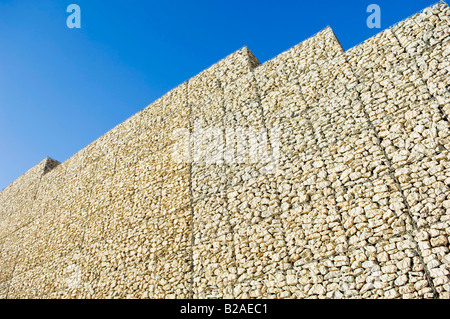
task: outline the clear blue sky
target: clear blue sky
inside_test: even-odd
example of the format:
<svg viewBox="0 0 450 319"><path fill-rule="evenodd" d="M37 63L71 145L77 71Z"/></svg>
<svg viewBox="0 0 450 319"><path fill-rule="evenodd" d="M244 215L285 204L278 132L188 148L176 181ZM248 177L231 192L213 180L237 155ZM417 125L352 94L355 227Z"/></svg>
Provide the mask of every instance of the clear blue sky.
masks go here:
<svg viewBox="0 0 450 319"><path fill-rule="evenodd" d="M397 22L436 2L435 0L388 0L256 1L235 0L219 1L153 1L135 0L131 1L69 0L0 0L0 190L47 156L63 162L81 149L173 88L246 44L262 63L268 60L330 25L346 50ZM381 7L381 29L370 29L366 26L367 6L373 2ZM73 3L81 7L81 29L70 29L66 26L67 6Z"/></svg>

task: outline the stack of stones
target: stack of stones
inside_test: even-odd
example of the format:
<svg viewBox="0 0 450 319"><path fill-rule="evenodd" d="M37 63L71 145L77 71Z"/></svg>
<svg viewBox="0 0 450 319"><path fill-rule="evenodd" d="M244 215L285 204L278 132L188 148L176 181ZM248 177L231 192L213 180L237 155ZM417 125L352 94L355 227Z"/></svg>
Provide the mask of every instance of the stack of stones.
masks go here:
<svg viewBox="0 0 450 319"><path fill-rule="evenodd" d="M0 192L0 298L450 298L450 122L450 36L450 8L440 2L347 51L343 50L332 30L328 28L262 65L246 47L237 51L174 89L61 164L47 158Z"/></svg>

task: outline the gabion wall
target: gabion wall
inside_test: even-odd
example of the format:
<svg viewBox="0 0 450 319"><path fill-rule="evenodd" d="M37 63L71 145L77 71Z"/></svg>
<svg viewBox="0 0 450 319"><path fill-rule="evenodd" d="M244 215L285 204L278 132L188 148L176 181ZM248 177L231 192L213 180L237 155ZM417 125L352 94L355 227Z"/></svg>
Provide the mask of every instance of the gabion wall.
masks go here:
<svg viewBox="0 0 450 319"><path fill-rule="evenodd" d="M237 51L171 91L61 164L50 159L43 160L0 193L0 298L450 298L450 259L449 246L450 224L450 8L441 2L345 52L330 27L261 65L247 47Z"/></svg>

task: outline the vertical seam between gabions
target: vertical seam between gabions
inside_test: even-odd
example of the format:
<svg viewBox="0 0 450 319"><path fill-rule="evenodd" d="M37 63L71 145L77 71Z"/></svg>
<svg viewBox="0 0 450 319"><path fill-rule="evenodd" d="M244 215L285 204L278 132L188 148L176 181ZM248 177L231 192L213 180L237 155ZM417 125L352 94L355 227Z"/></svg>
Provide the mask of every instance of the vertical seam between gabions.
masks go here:
<svg viewBox="0 0 450 319"><path fill-rule="evenodd" d="M193 146L191 145L194 141L193 140L192 115L192 104L189 100L189 80L187 80L186 85L186 89L185 96L187 105L189 109L189 146L189 152L188 150L189 158L189 175L188 179L189 181L188 185L189 189L189 203L191 219L191 246L189 258L190 260L190 267L191 279L189 283L188 293L189 299L193 299L194 295L194 274L195 276L194 267L194 249L195 245L194 222L194 213L195 215L194 206L193 188L192 181L193 152Z"/></svg>
<svg viewBox="0 0 450 319"><path fill-rule="evenodd" d="M223 191L223 195L225 204L225 208L228 215L228 224L230 228L231 240L231 247L232 259L234 262L234 266L236 273L236 278L230 280L229 284L231 287L231 293L234 298L234 291L237 280L237 260L234 239L234 229L231 222L231 214L229 208L229 202L227 194L228 186L228 172L227 168L228 166L226 152L227 154L227 143L226 116L227 112L226 108L225 91L221 81L218 80L219 84L222 94L222 101L221 105L223 113L222 120L223 148L223 171L225 178L225 186Z"/></svg>
<svg viewBox="0 0 450 319"><path fill-rule="evenodd" d="M368 122L370 128L374 133L376 137L377 143L383 154L388 165L389 174L396 184L400 192L403 201L406 207L408 217L413 227L413 231L417 230L418 226L414 219L412 214L411 209L408 203L403 190L399 181L394 174L395 170L393 169L392 164L387 154L385 148L381 144L381 139L366 110L365 104L361 99L359 90L357 90L358 94L358 98L361 103L363 111ZM434 299L438 298L438 294L435 288L428 269L424 262L423 257L420 250L417 242L411 234L411 238L414 243L416 247L415 252L419 258L421 263L424 268L424 272L429 286L432 290ZM353 69L352 65L350 63L347 59L347 57L344 52L344 57L350 68L358 84L363 84L358 77Z"/></svg>
<svg viewBox="0 0 450 319"><path fill-rule="evenodd" d="M266 146L269 146L270 151L269 156L269 164L272 168L272 170L277 170L280 163L275 163L280 160L280 158L276 158L277 154L274 154L273 137L270 131L267 126L264 110L262 103L260 91L261 91L255 74L254 69L250 69L251 74L255 85L256 91L255 95L261 115L262 124L267 135L267 141ZM284 243L284 248L286 249L285 256L281 255L280 257L281 267L280 271L286 276L288 268L293 268L289 260L289 251L285 234L286 228L283 218L281 217L282 213L282 206L279 189L279 182L274 178L274 183L276 186L275 192L277 195L277 200L278 204L279 214L271 214L271 216L274 220L278 220L281 226L281 232ZM287 258L287 263L292 267L284 267L284 262ZM278 156L282 157L281 156L281 150L279 150ZM273 271L275 272L269 274L273 274L277 272L277 270ZM278 228L275 223L274 227ZM267 171L266 174L270 174Z"/></svg>
<svg viewBox="0 0 450 319"><path fill-rule="evenodd" d="M405 48L396 34L392 28L391 31L396 40L397 40L398 44L408 56L413 64L417 67L417 72L418 72L423 83L427 91L431 98L429 102L430 104L433 100L437 102L439 112L442 117L442 119L448 122L448 119L443 111L439 102L434 95L430 91L426 82L423 77L422 73L421 73L416 60ZM431 277L430 272L427 265L424 260L422 252L419 245L414 236L411 236L414 243L415 243L418 256L424 268L424 271L426 275L427 280L433 292L433 295L435 299L439 298L439 295L434 285L434 283ZM406 202L408 211L412 215L410 207ZM417 224L416 226L414 230L417 230ZM406 197L405 200L406 201Z"/></svg>
<svg viewBox="0 0 450 319"><path fill-rule="evenodd" d="M304 111L305 118L312 131L314 139L316 144L317 150L321 155L322 153L322 149L319 145L318 140L316 133L316 131L313 126L309 115L308 112L311 108L307 103L304 97L303 93L303 89L299 81L297 83L300 89L300 94L302 99L305 103L306 107L305 112ZM342 217L341 209L340 208L337 204L336 190L334 186L332 184L331 187L333 191L333 197L335 202L332 204L336 207L337 213L339 217L339 222L344 232L344 234L347 246L347 250L349 247L349 240L343 224Z"/></svg>
<svg viewBox="0 0 450 319"><path fill-rule="evenodd" d="M90 188L89 192L87 209L88 209L87 215L86 218L83 228L82 239L81 237L80 247L82 250L83 246L86 229L88 225L90 219L93 214L94 216L94 214L90 212L90 209L92 201L91 199L92 193L93 184ZM93 174L92 183L94 184L97 179L97 176L96 172L98 164L98 160L96 160L95 163Z"/></svg>
<svg viewBox="0 0 450 319"><path fill-rule="evenodd" d="M9 281L8 280L7 290L6 294L5 299L8 299L9 292L11 284L13 279L18 257L21 251L20 247L18 251L16 254L16 255L13 268Z"/></svg>

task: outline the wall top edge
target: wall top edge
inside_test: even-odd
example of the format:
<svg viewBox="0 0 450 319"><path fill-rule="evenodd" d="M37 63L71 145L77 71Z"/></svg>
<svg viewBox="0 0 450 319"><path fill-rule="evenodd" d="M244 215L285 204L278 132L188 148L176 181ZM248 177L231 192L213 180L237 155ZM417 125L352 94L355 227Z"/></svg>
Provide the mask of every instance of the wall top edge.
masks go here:
<svg viewBox="0 0 450 319"><path fill-rule="evenodd" d="M327 37L331 36L339 45L342 48L339 40L330 26L327 26L306 39L261 64L251 50L246 46L244 46L216 62L196 75L179 84L156 100L132 116L131 117L143 111L156 102L172 94L176 91L185 86L191 81L202 76L217 67L219 67L223 64L233 65L237 68L248 68L248 70L252 70L257 67L263 66L268 64L306 42L315 39L313 38ZM18 180L33 174L44 175L50 171L61 163L49 157L47 157L31 168L0 192L8 188ZM441 0L431 5L385 29L377 34L345 51L341 49L345 52L356 50L359 47L397 26L409 20L414 18L425 11L430 10L434 8L438 8L442 5L449 7L445 1ZM240 65L233 64L238 60ZM74 156L84 150L84 148L74 155Z"/></svg>

